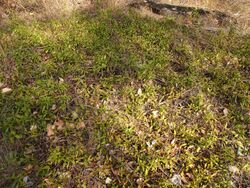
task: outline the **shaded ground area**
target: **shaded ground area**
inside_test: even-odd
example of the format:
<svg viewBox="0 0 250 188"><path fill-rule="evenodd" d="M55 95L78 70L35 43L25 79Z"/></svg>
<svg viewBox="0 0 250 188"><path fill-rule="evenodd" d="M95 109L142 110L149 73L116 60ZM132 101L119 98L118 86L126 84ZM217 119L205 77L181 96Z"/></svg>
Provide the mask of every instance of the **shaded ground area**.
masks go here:
<svg viewBox="0 0 250 188"><path fill-rule="evenodd" d="M190 27L179 24L168 18L157 20L141 16L133 10L94 10L58 20L25 22L14 19L0 29L0 129L1 133L0 158L0 187L44 187L102 187L106 186L143 187L174 187L178 186L197 187L247 187L249 183L249 138L250 110L249 69L250 40L249 36L241 36L233 32L225 33L220 31L215 33L207 32L198 27Z"/></svg>

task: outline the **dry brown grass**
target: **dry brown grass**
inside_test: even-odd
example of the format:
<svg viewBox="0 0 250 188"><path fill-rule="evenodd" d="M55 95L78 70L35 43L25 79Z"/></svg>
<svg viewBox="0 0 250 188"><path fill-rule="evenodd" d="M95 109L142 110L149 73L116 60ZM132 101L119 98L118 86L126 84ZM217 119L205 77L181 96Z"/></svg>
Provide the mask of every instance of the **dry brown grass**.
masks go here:
<svg viewBox="0 0 250 188"><path fill-rule="evenodd" d="M131 3L132 1L136 1L134 0L94 0L94 3L99 6L103 8L111 8L124 7Z"/></svg>
<svg viewBox="0 0 250 188"><path fill-rule="evenodd" d="M65 15L69 15L75 10L76 10L81 7L82 4L87 4L87 1L85 0L49 0L43 0L39 2L41 7L45 10L46 17L47 16L54 17Z"/></svg>
<svg viewBox="0 0 250 188"><path fill-rule="evenodd" d="M6 7L13 9L19 10L19 12L24 13L39 13L40 16L45 17L56 17L65 16L69 15L74 11L81 8L85 8L89 6L90 4L90 0L4 0L3 5Z"/></svg>
<svg viewBox="0 0 250 188"><path fill-rule="evenodd" d="M4 0L0 2L0 7L6 7L9 9L14 9L19 11L23 17L26 17L31 13L32 16L37 17L37 16L42 17L58 17L65 16L69 15L76 10L89 8L89 7L93 6L103 8L111 8L124 7L128 5L130 3L136 0Z"/></svg>

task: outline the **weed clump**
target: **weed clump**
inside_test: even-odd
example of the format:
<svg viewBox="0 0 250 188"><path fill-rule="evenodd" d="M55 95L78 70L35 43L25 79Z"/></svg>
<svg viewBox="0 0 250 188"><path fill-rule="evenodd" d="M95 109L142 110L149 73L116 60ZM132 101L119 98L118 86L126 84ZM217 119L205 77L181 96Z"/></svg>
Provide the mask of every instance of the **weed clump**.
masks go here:
<svg viewBox="0 0 250 188"><path fill-rule="evenodd" d="M14 147L0 153L0 164L1 187L15 186L20 187L27 186L27 182L35 186L91 187L96 186L123 186L128 187L145 186L171 187L181 185L189 187L220 187L232 185L246 187L249 183L249 108L249 37L223 32L211 33L195 28L179 25L172 20L166 19L156 21L150 18L143 18L133 11L107 10L91 14L75 15L64 19L45 22L37 21L27 24L16 20L9 24L9 29L0 29L1 48L0 55L0 88L10 88L12 92L0 93L0 120L1 142Z"/></svg>

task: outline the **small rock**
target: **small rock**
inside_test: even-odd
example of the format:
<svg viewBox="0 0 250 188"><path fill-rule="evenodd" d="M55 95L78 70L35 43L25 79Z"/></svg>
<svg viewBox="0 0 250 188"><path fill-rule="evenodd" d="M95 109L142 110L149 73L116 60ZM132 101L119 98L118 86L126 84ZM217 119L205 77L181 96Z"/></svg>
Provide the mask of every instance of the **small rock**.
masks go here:
<svg viewBox="0 0 250 188"><path fill-rule="evenodd" d="M107 177L105 181L106 184L111 184L112 180L111 178Z"/></svg>
<svg viewBox="0 0 250 188"><path fill-rule="evenodd" d="M12 91L12 89L10 88L6 88L8 87L2 89L2 93L7 93Z"/></svg>
<svg viewBox="0 0 250 188"><path fill-rule="evenodd" d="M171 181L174 185L182 187L183 186L181 178L182 177L178 174L174 174L174 175L171 179Z"/></svg>

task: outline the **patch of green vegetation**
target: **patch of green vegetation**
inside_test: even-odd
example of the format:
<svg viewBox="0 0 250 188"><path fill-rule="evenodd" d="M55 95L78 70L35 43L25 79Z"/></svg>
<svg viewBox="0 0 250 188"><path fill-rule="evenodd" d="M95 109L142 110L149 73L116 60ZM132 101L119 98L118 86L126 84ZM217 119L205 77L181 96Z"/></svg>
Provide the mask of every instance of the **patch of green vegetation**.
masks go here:
<svg viewBox="0 0 250 188"><path fill-rule="evenodd" d="M0 94L0 128L2 136L0 147L0 162L1 187L45 186L60 187L87 187L108 185L114 187L172 187L176 186L199 187L228 187L232 184L242 187L249 185L249 129L250 119L249 70L250 38L232 33L212 33L180 25L169 19L156 21L150 18L144 18L132 11L105 10L92 14L75 15L66 19L43 22L38 21L28 24L15 21L6 29L1 29L0 80L2 89L8 86L12 91Z"/></svg>

